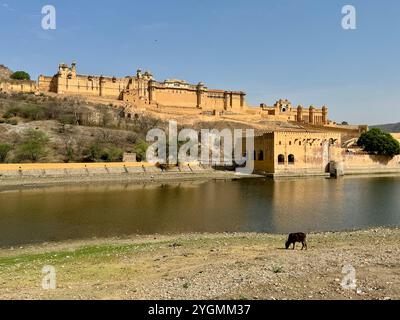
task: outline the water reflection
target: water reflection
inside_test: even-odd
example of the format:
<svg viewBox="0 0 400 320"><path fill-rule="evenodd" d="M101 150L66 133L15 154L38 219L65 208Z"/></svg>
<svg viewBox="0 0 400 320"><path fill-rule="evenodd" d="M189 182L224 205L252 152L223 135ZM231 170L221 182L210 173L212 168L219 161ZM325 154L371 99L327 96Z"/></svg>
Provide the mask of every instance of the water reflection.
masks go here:
<svg viewBox="0 0 400 320"><path fill-rule="evenodd" d="M0 192L0 245L4 246L13 244L96 237L105 237L121 235L192 232L210 232L239 231L284 233L294 231L317 231L359 228L383 225L394 226L400 225L400 197L400 177L374 178L314 179L286 180L254 179L234 181L189 182L169 184L109 184L90 186L68 186Z"/></svg>

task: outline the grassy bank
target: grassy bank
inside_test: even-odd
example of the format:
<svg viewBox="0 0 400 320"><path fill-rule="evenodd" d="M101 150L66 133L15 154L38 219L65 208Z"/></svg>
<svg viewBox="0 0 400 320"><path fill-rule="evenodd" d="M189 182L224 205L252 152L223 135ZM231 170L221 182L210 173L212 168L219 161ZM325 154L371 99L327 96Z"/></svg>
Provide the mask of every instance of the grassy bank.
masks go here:
<svg viewBox="0 0 400 320"><path fill-rule="evenodd" d="M165 236L145 236L122 239L109 239L38 245L27 247L0 249L0 298L5 299L145 299L201 299L205 298L266 299L400 299L400 251L398 244L400 237L400 229L376 229L363 231L309 234L309 250L283 250L286 236L262 234L213 234ZM342 266L350 263L355 268L358 292L344 289L339 285L343 278ZM57 289L49 291L41 289L42 271L44 265L54 266L57 273Z"/></svg>

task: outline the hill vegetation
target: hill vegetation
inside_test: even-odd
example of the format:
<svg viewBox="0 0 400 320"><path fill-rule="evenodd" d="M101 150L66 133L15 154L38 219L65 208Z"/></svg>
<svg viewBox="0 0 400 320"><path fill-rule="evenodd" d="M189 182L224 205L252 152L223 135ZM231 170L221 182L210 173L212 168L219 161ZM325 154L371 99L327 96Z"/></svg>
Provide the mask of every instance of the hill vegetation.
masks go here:
<svg viewBox="0 0 400 320"><path fill-rule="evenodd" d="M371 128L378 128L386 132L395 133L400 133L400 122L397 123L387 124L386 124L371 126Z"/></svg>
<svg viewBox="0 0 400 320"><path fill-rule="evenodd" d="M155 117L139 113L130 118L126 116L123 109L110 105L97 105L84 102L76 98L62 98L43 95L23 94L14 94L10 95L2 93L0 97L0 162L84 162L107 161L121 161L124 152L136 152L139 159L143 159L147 148L145 137L147 131L155 127L165 128L165 122Z"/></svg>

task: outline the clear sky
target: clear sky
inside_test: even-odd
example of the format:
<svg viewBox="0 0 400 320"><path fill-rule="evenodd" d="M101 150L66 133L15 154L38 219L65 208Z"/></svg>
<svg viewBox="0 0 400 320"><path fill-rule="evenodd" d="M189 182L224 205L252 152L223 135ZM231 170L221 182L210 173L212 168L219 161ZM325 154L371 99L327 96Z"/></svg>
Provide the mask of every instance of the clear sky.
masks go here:
<svg viewBox="0 0 400 320"><path fill-rule="evenodd" d="M26 70L35 78L40 74L53 75L60 62L78 61L78 73L123 76L135 74L137 67L152 71L156 79L179 78L195 83L202 81L210 88L246 91L248 104L257 105L262 102L272 105L279 98L287 98L295 105L328 105L332 120L371 124L400 122L400 1L396 0L273 0L153 0L149 1L123 0L59 0L0 0L0 62L15 70ZM341 9L347 3L357 8L357 30L344 30L341 25L342 16ZM55 5L57 14L57 30L43 30L41 8L47 4Z"/></svg>

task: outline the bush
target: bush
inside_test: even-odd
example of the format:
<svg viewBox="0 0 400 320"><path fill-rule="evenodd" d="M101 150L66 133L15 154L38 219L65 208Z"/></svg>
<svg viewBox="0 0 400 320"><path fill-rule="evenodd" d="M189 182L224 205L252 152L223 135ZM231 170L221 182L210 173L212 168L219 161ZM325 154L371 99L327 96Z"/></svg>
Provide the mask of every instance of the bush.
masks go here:
<svg viewBox="0 0 400 320"><path fill-rule="evenodd" d="M84 157L84 161L87 162L94 162L100 159L102 155L102 146L97 142L95 142L90 144L86 151L86 156Z"/></svg>
<svg viewBox="0 0 400 320"><path fill-rule="evenodd" d="M148 146L147 142L146 142L143 140L139 140L139 141L135 146L134 151L136 154L139 161L144 161L146 158L146 153Z"/></svg>
<svg viewBox="0 0 400 320"><path fill-rule="evenodd" d="M381 129L374 128L362 134L358 140L357 144L361 147L367 152L379 155L383 155L392 157L396 155L400 154L400 146L399 142L395 139L388 133L383 132Z"/></svg>
<svg viewBox="0 0 400 320"><path fill-rule="evenodd" d="M8 108L3 116L3 118L7 119L10 118L18 116L21 112L21 108L17 106L13 106Z"/></svg>
<svg viewBox="0 0 400 320"><path fill-rule="evenodd" d="M62 124L64 125L68 124L73 125L74 123L74 116L69 114L62 114L58 116L58 121Z"/></svg>
<svg viewBox="0 0 400 320"><path fill-rule="evenodd" d="M0 144L0 163L4 163L6 160L7 156L12 149L12 146L9 144Z"/></svg>
<svg viewBox="0 0 400 320"><path fill-rule="evenodd" d="M104 150L103 150L101 158L101 160L109 162L121 162L123 159L123 150L117 147L112 146Z"/></svg>
<svg viewBox="0 0 400 320"><path fill-rule="evenodd" d="M21 117L32 120L38 120L42 118L43 116L43 109L36 105L26 105L28 106L21 107Z"/></svg>
<svg viewBox="0 0 400 320"><path fill-rule="evenodd" d="M11 79L20 80L29 80L31 79L30 76L27 72L23 71L18 71L14 72L11 76Z"/></svg>
<svg viewBox="0 0 400 320"><path fill-rule="evenodd" d="M28 119L33 120L38 120L42 119L44 115L43 113L43 109L40 107L36 105L21 105L19 106L15 106L9 107L3 116L3 118L9 118L19 116L19 117Z"/></svg>
<svg viewBox="0 0 400 320"><path fill-rule="evenodd" d="M32 129L28 129L24 134L23 138L19 146L17 154L17 158L19 161L28 160L34 162L38 161L42 157L47 155L46 145L49 140L47 136L44 132L37 130Z"/></svg>
<svg viewBox="0 0 400 320"><path fill-rule="evenodd" d="M14 118L10 119L6 119L5 123L8 124L12 125L16 125L18 124L18 120Z"/></svg>

